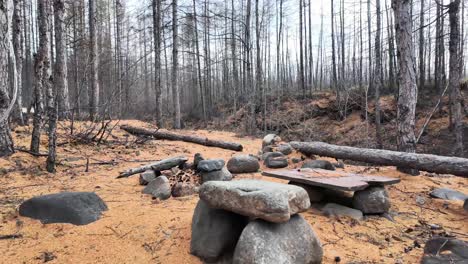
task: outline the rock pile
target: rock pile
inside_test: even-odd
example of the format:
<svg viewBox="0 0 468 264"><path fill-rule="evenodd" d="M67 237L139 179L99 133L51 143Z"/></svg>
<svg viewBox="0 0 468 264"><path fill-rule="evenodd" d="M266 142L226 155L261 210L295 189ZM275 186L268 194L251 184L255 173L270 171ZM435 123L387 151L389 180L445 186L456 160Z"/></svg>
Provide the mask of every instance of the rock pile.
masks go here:
<svg viewBox="0 0 468 264"><path fill-rule="evenodd" d="M206 262L214 262L222 260L227 262L251 264L256 263L321 263L323 252L320 242L309 225L298 213L305 211L310 207L310 200L306 191L298 186L254 180L241 180L237 181L210 181L203 184L200 188L200 199L195 210L192 221L191 253L201 258Z"/></svg>
<svg viewBox="0 0 468 264"><path fill-rule="evenodd" d="M228 181L232 180L232 174L224 167L225 163L225 161L221 159L211 159L207 160L200 160L197 166L197 171L199 171L201 176L201 183L203 183L209 181Z"/></svg>

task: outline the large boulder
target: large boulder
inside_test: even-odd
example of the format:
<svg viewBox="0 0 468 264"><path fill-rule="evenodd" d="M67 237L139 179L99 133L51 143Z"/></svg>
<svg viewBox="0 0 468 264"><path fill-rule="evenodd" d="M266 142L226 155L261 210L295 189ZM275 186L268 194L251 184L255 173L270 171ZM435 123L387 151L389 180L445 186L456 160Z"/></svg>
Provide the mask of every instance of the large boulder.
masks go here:
<svg viewBox="0 0 468 264"><path fill-rule="evenodd" d="M333 203L327 203L322 209L322 213L327 216L331 216L336 217L346 216L359 221L364 219L363 214L361 211L341 205Z"/></svg>
<svg viewBox="0 0 468 264"><path fill-rule="evenodd" d="M216 261L224 255L233 252L237 242L244 228L248 222L248 218L234 213L223 210L210 208L204 201L200 200L199 201L195 209L192 221L192 233L190 247L190 252L208 262L212 262Z"/></svg>
<svg viewBox="0 0 468 264"><path fill-rule="evenodd" d="M285 156L283 153L279 152L267 152L263 154L261 158L265 161L266 160L270 158L282 157L286 157Z"/></svg>
<svg viewBox="0 0 468 264"><path fill-rule="evenodd" d="M288 222L282 223L272 223L261 220L256 220L251 222L246 226L241 235L237 244L233 257L233 264L269 264L273 263L290 264L294 264L298 263L305 264L317 264L322 262L323 250L319 240L308 223L299 215L294 215Z"/></svg>
<svg viewBox="0 0 468 264"><path fill-rule="evenodd" d="M355 192L353 198L353 207L361 211L365 214L379 214L388 212L390 208L390 199L386 190L384 187L374 186L375 187L370 187L364 190L358 191Z"/></svg>
<svg viewBox="0 0 468 264"><path fill-rule="evenodd" d="M284 168L288 166L288 161L286 157L268 157L264 162L265 166L268 168Z"/></svg>
<svg viewBox="0 0 468 264"><path fill-rule="evenodd" d="M64 193L59 193L40 196L29 199L22 203L19 208L19 214L22 216L28 217L40 220L43 224L54 223L70 223L76 225L85 225L97 221L100 217L103 211L107 210L107 207L103 200L94 192L62 192Z"/></svg>
<svg viewBox="0 0 468 264"><path fill-rule="evenodd" d="M233 179L232 174L225 168L220 169L222 170L207 172L201 172L201 182L204 183L208 181L229 181Z"/></svg>
<svg viewBox="0 0 468 264"><path fill-rule="evenodd" d="M458 191L447 188L437 188L431 191L430 195L432 197L447 200L459 200L463 201L468 198L468 196Z"/></svg>
<svg viewBox="0 0 468 264"><path fill-rule="evenodd" d="M155 171L151 170L148 170L140 174L139 180L139 184L142 185L146 185L150 182L156 179L157 175L156 175Z"/></svg>
<svg viewBox="0 0 468 264"><path fill-rule="evenodd" d="M292 146L288 143L282 143L277 147L277 151L283 153L284 155L288 155L292 153L293 151L293 150Z"/></svg>
<svg viewBox="0 0 468 264"><path fill-rule="evenodd" d="M210 159L206 160L202 160L198 162L197 168L199 171L206 172L218 171L222 169L224 167L225 163L225 161L221 159Z"/></svg>
<svg viewBox="0 0 468 264"><path fill-rule="evenodd" d="M147 194L149 194L153 196L153 198L157 198L161 200L165 200L171 197L171 189L169 181L167 177L165 176L159 176L154 180L148 183L148 185L143 189L142 193Z"/></svg>
<svg viewBox="0 0 468 264"><path fill-rule="evenodd" d="M281 140L281 138L275 134L267 134L263 139L262 144L262 148L264 148L266 146L275 145L275 144L280 142Z"/></svg>
<svg viewBox="0 0 468 264"><path fill-rule="evenodd" d="M200 198L206 202L212 207L226 210L254 218L261 218L268 221L278 223L288 221L292 215L305 211L310 207L310 201L307 193L304 189L297 186L265 181L251 180L240 180L236 181L211 181L203 184L200 189Z"/></svg>
<svg viewBox="0 0 468 264"><path fill-rule="evenodd" d="M427 241L424 248L424 256L421 261L422 264L434 264L457 263L464 264L468 263L468 243L464 241L453 238L447 237L434 237Z"/></svg>
<svg viewBox="0 0 468 264"><path fill-rule="evenodd" d="M302 164L302 168L308 168L315 169L313 168L320 169L331 170L335 170L335 169L334 165L330 162L325 160L307 160Z"/></svg>
<svg viewBox="0 0 468 264"><path fill-rule="evenodd" d="M227 164L227 169L232 173L253 173L258 171L260 167L260 165L257 158L253 156L249 155L236 155L229 160Z"/></svg>

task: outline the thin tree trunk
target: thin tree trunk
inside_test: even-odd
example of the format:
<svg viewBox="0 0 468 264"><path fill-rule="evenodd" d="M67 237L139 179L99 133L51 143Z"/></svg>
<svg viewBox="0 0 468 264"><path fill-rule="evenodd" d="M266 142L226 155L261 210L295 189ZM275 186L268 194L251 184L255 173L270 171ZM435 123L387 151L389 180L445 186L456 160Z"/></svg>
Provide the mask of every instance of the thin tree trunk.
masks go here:
<svg viewBox="0 0 468 264"><path fill-rule="evenodd" d="M56 60L54 70L54 80L55 88L57 95L58 110L62 118L64 117L68 117L69 113L70 106L69 101L69 94L67 78L68 78L68 70L66 48L66 29L65 18L66 14L65 3L63 0L54 0L55 38Z"/></svg>
<svg viewBox="0 0 468 264"><path fill-rule="evenodd" d="M380 40L381 36L381 17L380 0L376 0L376 17L377 27L375 39L375 56L376 60L375 65L375 74L374 78L375 82L375 114L376 136L376 142L377 148L383 148L382 137L381 119L380 98L380 91L383 86L382 67L382 61L381 44Z"/></svg>
<svg viewBox="0 0 468 264"><path fill-rule="evenodd" d="M99 113L99 96L98 59L97 52L96 29L96 4L95 0L89 0L89 30L90 52L89 58L90 70L90 88L89 109L90 121L96 121L97 117Z"/></svg>
<svg viewBox="0 0 468 264"><path fill-rule="evenodd" d="M179 96L178 75L178 24L177 11L178 5L177 0L172 0L172 23L173 35L172 40L173 38L172 62L172 74L171 83L173 95L174 113L173 117L174 121L173 127L176 129L181 129L181 117Z"/></svg>
<svg viewBox="0 0 468 264"><path fill-rule="evenodd" d="M162 14L161 5L161 1L157 0L153 0L152 4L153 16L153 26L155 58L155 81L154 85L155 93L155 105L156 109L155 114L156 123L158 127L162 127L162 92L161 85L162 87L161 74L162 69L161 66L161 42L162 44L161 37L162 34L161 29L161 18Z"/></svg>
<svg viewBox="0 0 468 264"><path fill-rule="evenodd" d="M22 81L23 61L24 52L23 45L23 40L22 30L24 29L22 15L22 10L24 5L23 0L14 0L13 25L13 46L15 54L16 64L16 71L17 75L15 76L18 93L17 91L16 107L14 109L14 117L18 122L22 126L26 124L24 119L22 110L23 106L23 88L24 86Z"/></svg>

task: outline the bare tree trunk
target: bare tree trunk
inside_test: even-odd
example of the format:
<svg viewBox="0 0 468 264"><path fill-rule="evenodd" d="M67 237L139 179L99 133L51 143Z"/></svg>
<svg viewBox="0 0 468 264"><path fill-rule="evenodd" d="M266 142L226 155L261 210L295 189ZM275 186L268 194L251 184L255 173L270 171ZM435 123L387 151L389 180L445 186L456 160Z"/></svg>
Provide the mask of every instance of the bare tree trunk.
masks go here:
<svg viewBox="0 0 468 264"><path fill-rule="evenodd" d="M374 80L375 82L375 114L376 136L376 142L377 148L383 148L382 139L381 116L380 101L380 92L382 87L383 87L382 66L381 39L380 41L381 35L381 15L380 0L376 0L376 17L377 27L375 39L375 57L376 59L374 71L375 70Z"/></svg>
<svg viewBox="0 0 468 264"><path fill-rule="evenodd" d="M425 14L424 6L425 0L420 0L420 10L419 41L419 89L420 89L424 88L425 82L425 72L424 51L424 12Z"/></svg>
<svg viewBox="0 0 468 264"><path fill-rule="evenodd" d="M305 90L304 69L304 46L303 41L304 43L303 36L303 0L299 0L299 40L300 44L299 67L300 67L299 71L299 75L300 89L302 92L302 96L304 99L305 95Z"/></svg>
<svg viewBox="0 0 468 264"><path fill-rule="evenodd" d="M10 48L13 45L11 41L11 23L13 16L13 1L9 0L0 0L0 26L0 50L0 116L3 120L0 120L0 157L10 155L14 153L14 148L8 121L10 98L8 89L9 85L8 76L8 60Z"/></svg>
<svg viewBox="0 0 468 264"><path fill-rule="evenodd" d="M255 24L256 32L256 92L259 92L260 96L260 98L262 98L264 86L263 88L263 81L262 79L263 77L261 57L261 50L260 43L261 35L259 7L259 0L256 0L255 14L256 18Z"/></svg>
<svg viewBox="0 0 468 264"><path fill-rule="evenodd" d="M66 15L65 2L62 0L54 0L55 38L56 60L54 70L54 79L55 89L57 94L57 98L58 110L62 118L63 117L68 117L69 113L70 106L69 101L69 95L67 77L68 79L68 70L66 48L66 25L64 20Z"/></svg>
<svg viewBox="0 0 468 264"><path fill-rule="evenodd" d="M99 95L98 60L96 34L96 4L95 0L89 0L89 30L90 52L89 58L90 68L90 88L89 109L90 121L96 121L99 110L98 103L99 105Z"/></svg>
<svg viewBox="0 0 468 264"><path fill-rule="evenodd" d="M412 153L416 151L416 140L414 131L415 125L415 114L417 99L417 90L412 35L411 1L407 0L392 0L392 7L394 11L395 19L396 38L399 70L398 74L399 92L397 113L398 131L398 150ZM417 171L412 169L408 170L404 168L399 168L411 174L417 174Z"/></svg>
<svg viewBox="0 0 468 264"><path fill-rule="evenodd" d="M49 36L50 26L50 0L45 0L43 1L38 1L38 12L39 34L39 48L35 58L35 64L34 68L35 72L35 84L34 88L35 92L35 98L33 126L31 145L31 151L37 153L39 152L40 144L40 136L43 123L44 105L43 91L47 89L50 84L49 82L51 77L51 64L49 56L50 52Z"/></svg>
<svg viewBox="0 0 468 264"><path fill-rule="evenodd" d="M177 0L172 0L172 13L173 17L172 18L173 40L172 61L172 76L171 83L173 95L174 113L173 117L174 121L173 127L176 129L181 129L181 117L179 96L178 75L178 24L177 11L178 5Z"/></svg>
<svg viewBox="0 0 468 264"><path fill-rule="evenodd" d="M206 126L207 118L206 105L205 92L203 88L203 83L201 71L201 67L200 50L199 44L198 25L198 19L196 9L196 1L194 0L193 1L194 22L195 40L196 55L197 65L197 79L198 89L199 89L202 108L203 119ZM235 48L235 44L231 44L234 46L233 50L234 49L233 53L235 53ZM234 96L237 96L236 92ZM231 40L234 41L234 38ZM235 58L233 58L234 60L235 61ZM234 63L235 66L235 62L232 63ZM233 99L236 100L236 98Z"/></svg>
<svg viewBox="0 0 468 264"><path fill-rule="evenodd" d="M450 75L449 82L451 111L453 119L453 131L455 139L454 153L459 156L463 156L464 152L463 139L463 123L464 117L461 104L463 100L460 89L460 62L461 57L460 46L460 0L453 0L449 5L450 32L449 49L450 53L449 66Z"/></svg>
<svg viewBox="0 0 468 264"><path fill-rule="evenodd" d="M338 86L337 70L336 59L335 39L334 22L334 0L331 0L331 28L332 48L332 72L333 88L336 89L337 95L337 101L339 101L340 94Z"/></svg>
<svg viewBox="0 0 468 264"><path fill-rule="evenodd" d="M162 83L161 78L161 34L162 36L161 27L161 17L162 13L161 6L161 1L157 0L153 0L152 4L153 14L153 27L154 39L155 61L155 93L155 103L156 109L155 113L156 123L158 127L162 127L162 91L161 87Z"/></svg>
<svg viewBox="0 0 468 264"><path fill-rule="evenodd" d="M23 105L23 87L22 80L23 58L24 54L23 43L23 39L22 30L24 29L23 24L22 10L24 5L23 0L14 0L13 23L13 46L15 55L16 63L16 71L17 75L15 76L16 80L17 90L16 106L14 109L14 117L18 122L21 126L25 125L25 121L23 115L22 109Z"/></svg>

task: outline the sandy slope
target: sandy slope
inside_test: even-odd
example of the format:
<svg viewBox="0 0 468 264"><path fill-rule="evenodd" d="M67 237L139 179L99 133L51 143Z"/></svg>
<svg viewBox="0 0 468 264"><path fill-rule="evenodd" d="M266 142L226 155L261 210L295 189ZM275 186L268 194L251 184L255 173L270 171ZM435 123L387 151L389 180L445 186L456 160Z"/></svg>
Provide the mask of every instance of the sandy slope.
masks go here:
<svg viewBox="0 0 468 264"><path fill-rule="evenodd" d="M125 137L123 132L116 128L114 139L128 144L99 145L86 145L66 144L58 148L61 163L55 176L44 171L45 157L37 158L25 153L18 153L6 159L0 159L0 235L18 233L24 237L19 239L0 240L0 263L41 263L46 258L52 256L50 263L202 263L189 253L191 219L198 197L194 196L158 202L141 193L137 175L126 179L115 179L119 171L142 163L134 160L155 160L177 155L186 155L191 158L198 151L208 158L230 158L235 152L181 142L149 141L144 144L133 144L134 137ZM422 248L407 249L417 243L423 244L434 233L450 233L462 239L468 239L468 214L463 211L461 202L446 202L428 198L428 192L435 187L449 187L468 193L468 179L448 176L443 177L426 174L416 177L403 175L390 168L371 168L348 166L346 171L400 177L403 182L388 189L393 202L391 210L399 213L392 222L384 218L372 218L359 223L346 218L332 219L322 216L312 209L303 214L320 238L324 246L324 263L334 263L335 257L339 256L342 264L351 261L358 263L394 263L398 258L404 263L416 263L422 254ZM101 220L85 226L75 226L67 224L43 225L38 221L17 216L17 209L21 201L36 195L52 193L60 191L96 191L110 207ZM257 153L262 140L251 138L238 138L232 133L213 131L184 131L189 133L238 142L244 145L246 153ZM18 146L28 147L30 131L24 128L16 128L14 136ZM116 160L116 165L90 165L89 172L85 172L86 156L92 162ZM417 194L426 197L426 205L418 206L415 201ZM239 178L254 178L273 179L254 174L237 176ZM436 224L442 226L442 230L431 230L427 224ZM62 123L61 134L66 133L66 126ZM142 124L136 121L126 121L125 123Z"/></svg>

